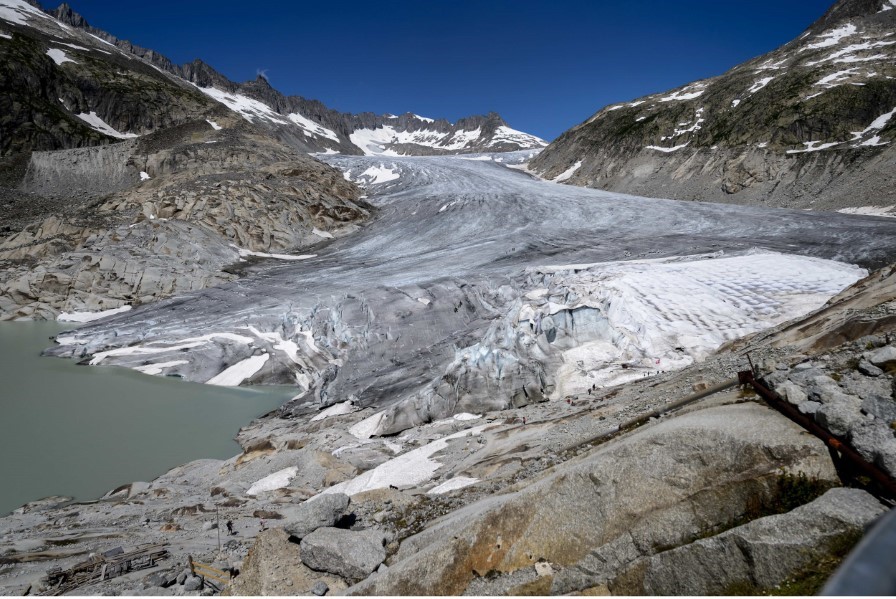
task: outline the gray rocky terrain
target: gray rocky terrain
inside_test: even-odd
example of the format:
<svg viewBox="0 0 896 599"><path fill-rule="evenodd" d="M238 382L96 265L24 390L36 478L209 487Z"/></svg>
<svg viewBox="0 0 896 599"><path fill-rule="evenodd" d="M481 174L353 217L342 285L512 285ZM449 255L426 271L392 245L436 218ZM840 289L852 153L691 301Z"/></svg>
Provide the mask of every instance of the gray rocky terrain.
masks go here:
<svg viewBox="0 0 896 599"><path fill-rule="evenodd" d="M532 170L542 176L571 184L654 197L827 210L872 206L888 208L896 206L894 191L894 145L896 97L896 46L892 40L896 18L888 1L840 0L797 39L773 51L742 64L717 77L691 83L673 90L605 107L584 122L565 132L531 163Z"/></svg>

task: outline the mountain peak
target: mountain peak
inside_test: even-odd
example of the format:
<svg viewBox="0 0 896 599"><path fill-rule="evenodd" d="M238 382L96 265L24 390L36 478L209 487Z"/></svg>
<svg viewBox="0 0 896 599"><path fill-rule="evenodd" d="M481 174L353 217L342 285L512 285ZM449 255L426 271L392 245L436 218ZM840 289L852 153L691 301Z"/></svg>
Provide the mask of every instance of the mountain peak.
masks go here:
<svg viewBox="0 0 896 599"><path fill-rule="evenodd" d="M61 3L55 10L48 12L62 23L73 27L85 29L89 27L89 24L83 16L73 10L70 5L66 3Z"/></svg>
<svg viewBox="0 0 896 599"><path fill-rule="evenodd" d="M889 0L837 0L828 11L810 26L809 31L816 33L828 29L834 25L843 21L856 18L870 16L881 12L888 9L887 7L893 8L893 3Z"/></svg>

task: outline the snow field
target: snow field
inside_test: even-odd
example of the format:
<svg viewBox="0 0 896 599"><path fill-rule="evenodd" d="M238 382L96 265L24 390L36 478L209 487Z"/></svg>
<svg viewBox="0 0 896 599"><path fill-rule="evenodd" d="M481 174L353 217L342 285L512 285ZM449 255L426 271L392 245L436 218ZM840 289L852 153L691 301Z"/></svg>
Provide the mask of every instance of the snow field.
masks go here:
<svg viewBox="0 0 896 599"><path fill-rule="evenodd" d="M206 384L224 386L238 386L245 380L250 378L259 371L270 358L269 354L265 353L257 356L252 356L229 367L217 375L206 381Z"/></svg>
<svg viewBox="0 0 896 599"><path fill-rule="evenodd" d="M115 314L123 313L132 309L131 305L125 305L120 307L102 311L92 312L76 312L72 313L62 312L57 317L57 321L64 322L73 322L84 323L93 321Z"/></svg>
<svg viewBox="0 0 896 599"><path fill-rule="evenodd" d="M264 492L270 491L286 487L296 475L298 471L298 467L289 467L273 473L255 482L246 492L246 494L254 496Z"/></svg>

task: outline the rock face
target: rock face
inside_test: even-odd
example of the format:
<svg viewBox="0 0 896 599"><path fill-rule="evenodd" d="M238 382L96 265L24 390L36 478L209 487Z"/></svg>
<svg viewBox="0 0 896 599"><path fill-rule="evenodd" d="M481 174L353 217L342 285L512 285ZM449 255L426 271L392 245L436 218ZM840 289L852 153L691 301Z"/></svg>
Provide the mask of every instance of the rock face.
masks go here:
<svg viewBox="0 0 896 599"><path fill-rule="evenodd" d="M530 164L530 168L542 176L572 184L655 197L824 209L896 204L894 180L896 149L890 142L894 139L896 99L896 45L892 44L896 15L885 1L841 0L796 40L714 78L695 82L671 91L605 107L583 123L565 132Z"/></svg>
<svg viewBox="0 0 896 599"><path fill-rule="evenodd" d="M333 528L319 528L315 531L303 538L300 546L303 564L315 570L333 573L352 581L362 580L375 570L387 556L383 547L383 533L372 530L355 531Z"/></svg>
<svg viewBox="0 0 896 599"><path fill-rule="evenodd" d="M618 572L637 560L691 540L702 532L737 518L757 496L765 495L781 466L836 481L823 445L770 410L752 404L709 409L675 418L591 452L585 457L563 465L528 486L472 504L441 519L422 532L405 540L386 572L350 589L355 594L462 594L474 578L493 572L509 574L543 559L566 568L553 579L551 593L568 593L605 584Z"/></svg>
<svg viewBox="0 0 896 599"><path fill-rule="evenodd" d="M715 536L652 556L641 566L639 590L652 595L716 595L749 581L759 590L773 588L822 557L834 553L833 545L843 538L858 539L866 526L886 511L883 505L866 492L856 489L836 488L812 502L787 513L758 519Z"/></svg>

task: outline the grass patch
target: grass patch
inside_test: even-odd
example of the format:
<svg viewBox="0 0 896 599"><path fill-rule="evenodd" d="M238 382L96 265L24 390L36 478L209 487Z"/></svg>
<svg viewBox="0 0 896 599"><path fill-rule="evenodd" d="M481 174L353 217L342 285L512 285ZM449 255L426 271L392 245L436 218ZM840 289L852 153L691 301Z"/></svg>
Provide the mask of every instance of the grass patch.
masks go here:
<svg viewBox="0 0 896 599"><path fill-rule="evenodd" d="M861 531L840 534L833 539L828 547L828 553L821 557L794 576L784 581L781 585L768 591L767 595L780 596L809 596L818 594L824 585L854 546L858 543L862 536Z"/></svg>

